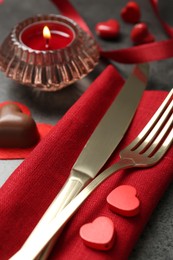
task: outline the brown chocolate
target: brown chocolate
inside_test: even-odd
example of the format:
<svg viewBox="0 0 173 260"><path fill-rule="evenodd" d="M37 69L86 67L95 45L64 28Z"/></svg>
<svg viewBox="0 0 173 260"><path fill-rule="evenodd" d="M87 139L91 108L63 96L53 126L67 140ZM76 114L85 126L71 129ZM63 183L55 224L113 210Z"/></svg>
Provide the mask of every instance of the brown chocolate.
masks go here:
<svg viewBox="0 0 173 260"><path fill-rule="evenodd" d="M19 107L16 104L10 103L0 107L0 147L17 148L23 148L30 147L36 144L39 140L39 135L36 124L32 117L23 113Z"/></svg>

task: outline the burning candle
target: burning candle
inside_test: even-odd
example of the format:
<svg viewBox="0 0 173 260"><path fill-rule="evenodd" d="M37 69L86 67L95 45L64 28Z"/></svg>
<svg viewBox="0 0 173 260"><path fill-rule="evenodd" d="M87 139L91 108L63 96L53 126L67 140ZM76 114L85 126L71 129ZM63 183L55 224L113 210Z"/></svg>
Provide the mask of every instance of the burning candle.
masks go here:
<svg viewBox="0 0 173 260"><path fill-rule="evenodd" d="M81 28L80 28L76 22L64 16L58 15L40 15L33 17L31 17L21 22L16 26L12 30L2 44L0 50L0 59L1 57L0 69L9 77L24 85L32 86L47 91L54 91L59 90L85 76L95 67L99 59L99 49L94 39Z"/></svg>
<svg viewBox="0 0 173 260"><path fill-rule="evenodd" d="M51 37L51 33L48 27L46 26L44 26L43 31L43 35L46 41L45 46L48 50L49 47L49 41Z"/></svg>
<svg viewBox="0 0 173 260"><path fill-rule="evenodd" d="M69 27L63 23L54 21L47 21L43 22L37 22L30 25L24 28L20 35L20 41L26 46L34 50L38 50L42 51L49 50L56 50L61 49L66 47L73 41L74 37L74 31Z"/></svg>

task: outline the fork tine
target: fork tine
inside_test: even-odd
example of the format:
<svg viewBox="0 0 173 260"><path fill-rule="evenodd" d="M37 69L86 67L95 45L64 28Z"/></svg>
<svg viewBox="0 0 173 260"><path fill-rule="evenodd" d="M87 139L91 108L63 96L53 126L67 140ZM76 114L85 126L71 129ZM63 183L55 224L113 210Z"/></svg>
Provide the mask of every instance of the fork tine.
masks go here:
<svg viewBox="0 0 173 260"><path fill-rule="evenodd" d="M172 89L167 96L161 105L153 116L147 124L139 134L137 138L129 145L129 148L133 150L137 149L142 143L145 139L156 124L158 120L159 120L161 116L164 112L168 105L172 97L173 93L173 89ZM144 148L143 146L140 147ZM153 136L152 137L153 139Z"/></svg>
<svg viewBox="0 0 173 260"><path fill-rule="evenodd" d="M159 157L163 155L166 152L165 148L169 149L166 146L170 147L169 146L168 140L169 141L171 145L171 143L173 138L173 134L171 139L170 131L171 133L171 128L173 121L173 114L172 114L161 131L159 133L157 137L154 141L153 143L145 153L146 156L152 157L154 155L156 158L159 154ZM162 151L164 146L164 153ZM164 141L166 141L165 145L164 142ZM170 138L169 136L170 134ZM168 137L168 139L166 138ZM167 142L166 140L167 139Z"/></svg>
<svg viewBox="0 0 173 260"><path fill-rule="evenodd" d="M153 149L157 142L159 142L159 138L156 143L155 140L159 134L160 133L162 132L162 128L164 128L164 124L166 123L168 119L171 114L171 113L173 106L173 100L166 109L158 121L155 125L153 129L151 131L146 137L141 145L140 145L138 149L137 149L140 154L145 152L150 146L151 144L151 150L152 152L152 147L153 145ZM163 130L163 134L164 136L164 132ZM170 123L171 125L171 122Z"/></svg>
<svg viewBox="0 0 173 260"><path fill-rule="evenodd" d="M167 137L162 145L162 147L160 147L155 156L155 160L159 161L163 156L169 148L171 145L173 141L173 128Z"/></svg>

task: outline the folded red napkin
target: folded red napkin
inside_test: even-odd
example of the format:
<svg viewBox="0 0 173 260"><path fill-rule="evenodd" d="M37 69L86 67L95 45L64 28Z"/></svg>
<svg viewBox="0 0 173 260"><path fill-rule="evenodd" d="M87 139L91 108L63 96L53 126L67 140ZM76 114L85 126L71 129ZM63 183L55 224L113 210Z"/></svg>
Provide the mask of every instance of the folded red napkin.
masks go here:
<svg viewBox="0 0 173 260"><path fill-rule="evenodd" d="M49 133L37 146L29 156L14 172L1 189L0 194L0 260L6 260L18 250L38 221L41 216L58 192L69 175L70 170L90 135L108 107L111 103L123 85L123 80L112 66L110 65L95 81L82 96L72 107ZM65 228L49 259L57 259L64 260L73 259L77 260L86 259L115 259L120 260L127 259L157 203L173 178L172 171L172 163L173 149L170 149L161 162L152 168L121 171L112 176L94 191L77 213L71 220ZM79 235L79 230L82 225L88 222L92 222L96 218L103 215L111 218L114 224L117 234L117 239L112 249L106 252L98 251L87 248L83 243ZM134 119L128 132L123 141L111 158L107 164L107 166L117 160L119 151L129 143L136 136L159 106L167 94L166 92L152 91L145 91ZM137 194L141 202L141 209L139 216L128 218L119 216L109 210L106 201L107 195L116 187L123 184L129 184L134 186L137 190Z"/></svg>

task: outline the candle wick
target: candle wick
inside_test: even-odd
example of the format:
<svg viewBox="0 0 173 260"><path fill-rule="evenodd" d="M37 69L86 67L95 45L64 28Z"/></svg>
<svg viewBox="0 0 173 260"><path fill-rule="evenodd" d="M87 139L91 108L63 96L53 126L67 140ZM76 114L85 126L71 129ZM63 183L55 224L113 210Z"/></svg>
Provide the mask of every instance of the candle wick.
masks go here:
<svg viewBox="0 0 173 260"><path fill-rule="evenodd" d="M49 46L49 40L50 39L46 38L46 44L45 46L48 50Z"/></svg>

